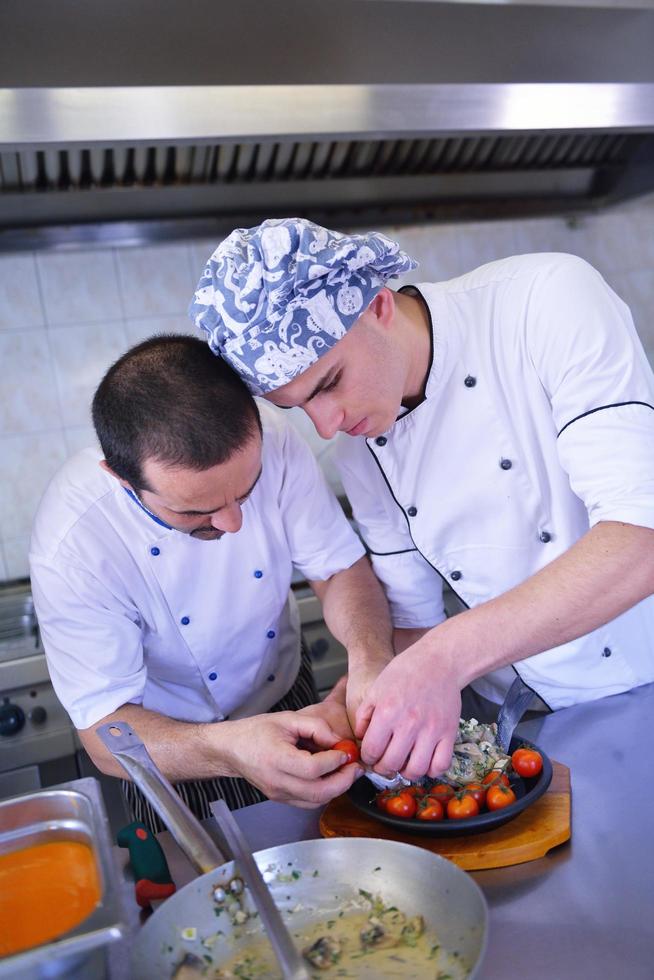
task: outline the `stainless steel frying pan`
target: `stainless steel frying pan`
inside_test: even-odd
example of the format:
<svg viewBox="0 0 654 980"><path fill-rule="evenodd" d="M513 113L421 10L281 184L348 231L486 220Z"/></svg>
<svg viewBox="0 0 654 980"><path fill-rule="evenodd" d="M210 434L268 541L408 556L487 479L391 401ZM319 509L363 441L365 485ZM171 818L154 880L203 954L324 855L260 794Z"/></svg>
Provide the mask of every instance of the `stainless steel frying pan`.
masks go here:
<svg viewBox="0 0 654 980"><path fill-rule="evenodd" d="M344 839L299 841L255 853L254 858L269 887L275 903L294 934L318 922L326 922L352 903L361 903L361 890L382 898L385 905L396 905L409 917L421 914L445 951L456 952L469 969L469 977L477 978L487 939L488 911L485 899L475 882L454 864L426 850L398 842L368 838ZM222 901L239 870L236 862L229 862L202 875L165 901L144 925L132 945L132 980L165 980L173 975L181 962L205 965L208 978L232 957L263 937L258 918L242 918L254 910L246 893L242 900L242 909ZM154 799L146 778L142 783L137 771L130 771L140 789L149 794L150 801L170 830L195 819L176 795ZM424 978L437 975L436 962L425 962ZM177 837L191 861L195 844L186 844Z"/></svg>

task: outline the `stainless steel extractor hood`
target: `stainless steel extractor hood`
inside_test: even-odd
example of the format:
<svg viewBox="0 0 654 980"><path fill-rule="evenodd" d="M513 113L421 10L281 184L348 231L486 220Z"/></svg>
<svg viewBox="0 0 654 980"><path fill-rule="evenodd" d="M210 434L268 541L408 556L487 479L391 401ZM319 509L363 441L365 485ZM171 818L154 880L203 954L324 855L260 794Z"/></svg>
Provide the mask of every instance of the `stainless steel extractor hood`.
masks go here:
<svg viewBox="0 0 654 980"><path fill-rule="evenodd" d="M654 188L654 14L651 0L633 0L638 6L610 8L390 0L279 0L275 3L143 0L134 11L132 3L64 2L54 8L45 0L25 0L0 11L0 36L5 47L0 64L0 248L30 246L36 242L78 243L82 239L133 240L217 231L267 216L294 212L342 224L573 211L604 205Z"/></svg>

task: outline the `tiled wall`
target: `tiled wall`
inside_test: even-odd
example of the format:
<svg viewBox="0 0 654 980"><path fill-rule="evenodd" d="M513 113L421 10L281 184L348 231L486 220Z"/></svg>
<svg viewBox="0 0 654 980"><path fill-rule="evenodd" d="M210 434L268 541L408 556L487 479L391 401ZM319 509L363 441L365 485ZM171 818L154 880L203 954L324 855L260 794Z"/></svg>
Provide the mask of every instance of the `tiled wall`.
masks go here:
<svg viewBox="0 0 654 980"><path fill-rule="evenodd" d="M32 516L49 478L68 456L94 441L89 412L91 396L105 369L125 348L157 332L194 332L184 313L202 268L215 243L198 240L190 243L130 248L0 255L0 454L0 580L27 575L27 547ZM530 251L564 251L579 254L595 265L630 307L649 358L654 363L654 196L624 207L585 218L573 225L560 218L474 224L383 229L420 261L420 269L410 277L413 281L449 278L495 258ZM315 433L307 418L299 411L294 419L324 462L329 476L335 480L325 454L328 447Z"/></svg>

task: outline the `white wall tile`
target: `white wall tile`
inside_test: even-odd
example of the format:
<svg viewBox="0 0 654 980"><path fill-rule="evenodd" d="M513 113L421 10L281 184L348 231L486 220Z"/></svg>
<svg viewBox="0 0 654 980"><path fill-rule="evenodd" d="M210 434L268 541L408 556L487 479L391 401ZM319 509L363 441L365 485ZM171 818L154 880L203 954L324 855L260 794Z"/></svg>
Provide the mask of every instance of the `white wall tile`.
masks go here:
<svg viewBox="0 0 654 980"><path fill-rule="evenodd" d="M128 345L132 346L157 334L185 334L200 337L200 332L195 327L189 317L181 314L176 314L172 316L164 316L140 318L128 318L125 322L125 327Z"/></svg>
<svg viewBox="0 0 654 980"><path fill-rule="evenodd" d="M0 362L2 373L2 397L0 401L0 435L17 434L45 429L60 428L62 424L46 329L39 330L9 331L0 334Z"/></svg>
<svg viewBox="0 0 654 980"><path fill-rule="evenodd" d="M38 327L44 325L44 316L39 291L35 258L31 253L0 256L0 329L17 329Z"/></svg>
<svg viewBox="0 0 654 980"><path fill-rule="evenodd" d="M541 252L560 252L578 254L577 229L564 218L554 217L552 218L526 219L515 223L515 232L516 254L527 254Z"/></svg>
<svg viewBox="0 0 654 980"><path fill-rule="evenodd" d="M214 239L197 239L190 243L190 254L191 270L193 281L193 289L194 289L203 273L205 267L208 260L220 243L227 235L218 236Z"/></svg>
<svg viewBox="0 0 654 980"><path fill-rule="evenodd" d="M515 232L515 225L511 222L479 222L459 225L460 247L460 255L463 268L461 272L467 272L495 260L515 255L518 251Z"/></svg>
<svg viewBox="0 0 654 980"><path fill-rule="evenodd" d="M83 449L98 446L98 442L93 425L88 426L70 427L65 429L64 434L66 447L68 456L72 456Z"/></svg>
<svg viewBox="0 0 654 980"><path fill-rule="evenodd" d="M119 318L122 314L117 283L115 259L112 250L99 251L38 253L37 260L43 299L48 323L52 325L106 321Z"/></svg>
<svg viewBox="0 0 654 980"><path fill-rule="evenodd" d="M90 408L93 395L103 375L114 360L118 358L128 346L123 323L114 321L98 324L63 327L50 331L50 339L64 426L88 425L90 421Z"/></svg>
<svg viewBox="0 0 654 980"><path fill-rule="evenodd" d="M409 283L443 280L459 275L464 271L460 250L460 233L456 226L433 225L407 228L388 227L379 229L391 239L398 242L407 253L419 263L418 268L402 277L391 281L389 285L394 289Z"/></svg>
<svg viewBox="0 0 654 980"><path fill-rule="evenodd" d="M22 536L7 538L4 542L4 547L6 571L6 577L10 579L24 578L29 576L29 565L28 561L29 541L29 535L20 535Z"/></svg>
<svg viewBox="0 0 654 980"><path fill-rule="evenodd" d="M29 535L33 518L42 494L48 482L67 457L67 453L63 433L50 432L0 438L0 450L2 461L2 479L0 483L0 533L4 541L23 535Z"/></svg>
<svg viewBox="0 0 654 980"><path fill-rule="evenodd" d="M581 219L577 236L578 243L575 253L580 255L593 265L602 275L606 277L641 267L643 261L634 221L628 215L617 213L602 213Z"/></svg>
<svg viewBox="0 0 654 980"><path fill-rule="evenodd" d="M178 313L185 314L192 297L198 276L192 277L190 254L188 245L164 245L124 249L117 252L120 286L126 318L130 318Z"/></svg>

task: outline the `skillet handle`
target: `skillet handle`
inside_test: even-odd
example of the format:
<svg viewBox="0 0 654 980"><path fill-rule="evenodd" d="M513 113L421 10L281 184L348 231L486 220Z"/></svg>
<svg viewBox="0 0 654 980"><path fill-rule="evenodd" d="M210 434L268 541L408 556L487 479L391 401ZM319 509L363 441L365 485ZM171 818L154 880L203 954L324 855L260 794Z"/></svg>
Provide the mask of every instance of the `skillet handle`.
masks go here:
<svg viewBox="0 0 654 980"><path fill-rule="evenodd" d="M196 818L180 799L167 779L160 773L137 734L125 722L115 721L97 727L96 733L104 745L121 764L170 831L174 839L199 873L203 874L223 864L230 856L225 857Z"/></svg>

